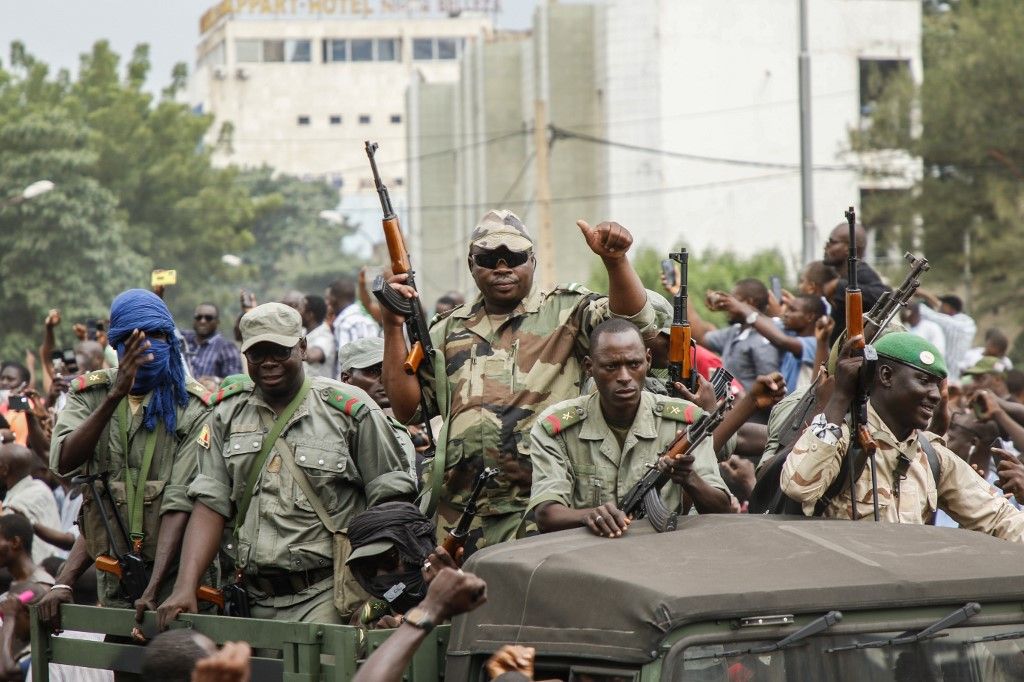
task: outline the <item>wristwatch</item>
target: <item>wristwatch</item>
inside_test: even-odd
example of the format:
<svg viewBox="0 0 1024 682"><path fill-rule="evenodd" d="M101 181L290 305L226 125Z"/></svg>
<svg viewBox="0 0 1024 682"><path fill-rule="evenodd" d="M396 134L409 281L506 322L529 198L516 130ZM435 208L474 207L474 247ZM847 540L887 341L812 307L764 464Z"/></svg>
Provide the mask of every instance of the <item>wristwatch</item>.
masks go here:
<svg viewBox="0 0 1024 682"><path fill-rule="evenodd" d="M406 612L404 616L404 622L420 629L428 634L435 626L431 616L425 609L417 606Z"/></svg>
<svg viewBox="0 0 1024 682"><path fill-rule="evenodd" d="M842 436L842 430L840 426L827 421L824 413L820 413L813 418L811 423L812 433L820 440L826 444L832 446L836 445Z"/></svg>
<svg viewBox="0 0 1024 682"><path fill-rule="evenodd" d="M756 321L760 312L754 310L749 313L745 319L746 325L753 325Z"/></svg>

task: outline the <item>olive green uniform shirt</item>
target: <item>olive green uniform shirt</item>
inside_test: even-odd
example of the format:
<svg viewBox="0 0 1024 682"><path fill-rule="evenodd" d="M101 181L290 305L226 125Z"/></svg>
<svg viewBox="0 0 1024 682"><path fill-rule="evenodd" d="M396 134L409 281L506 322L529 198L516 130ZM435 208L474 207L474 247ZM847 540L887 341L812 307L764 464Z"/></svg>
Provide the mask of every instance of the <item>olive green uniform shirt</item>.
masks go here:
<svg viewBox="0 0 1024 682"><path fill-rule="evenodd" d="M573 285L544 292L534 289L508 316L491 316L486 313L482 296L434 323L430 332L433 345L444 355L451 409L437 403L433 369L428 361L420 365L429 415L442 414L447 422L445 466L448 473L440 498L456 508L463 508L476 475L485 467L498 467L501 473L485 488L477 507L481 517L523 513L529 500L533 474L529 433L536 416L553 404L579 395L584 375L582 361L588 350L589 334L596 325L612 316L607 298ZM656 328L654 309L649 299L641 310L629 318L643 333L652 334ZM430 459L423 465L426 472L431 470Z"/></svg>
<svg viewBox="0 0 1024 682"><path fill-rule="evenodd" d="M605 419L596 393L561 402L544 411L531 428L533 471L533 490L529 505L531 509L544 502L553 501L574 509L592 508L610 502L617 505L630 489L646 474L648 469L682 429L699 417L704 411L686 400L642 392L640 405L621 449ZM727 493L728 489L720 474L710 436L696 448L693 469L706 483ZM680 509L681 487L669 481L662 489L661 497L670 510Z"/></svg>
<svg viewBox="0 0 1024 682"><path fill-rule="evenodd" d="M367 507L390 498L415 496L415 483L406 458L391 426L381 409L359 388L321 377L311 377L311 389L282 431L281 438L339 529L346 526L350 518ZM268 455L237 539L237 563L247 574L297 572L328 567L333 561L331 532L326 529L278 453L279 445ZM207 420L209 438L192 441L189 450L197 456L199 472L188 491L190 497L212 509L234 524L236 506L242 498L249 469L262 447L267 431L260 414L277 417L252 382L239 382L214 395L215 405Z"/></svg>
<svg viewBox="0 0 1024 682"><path fill-rule="evenodd" d="M131 532L125 494L125 467L137 478L141 466L147 436L157 438L152 461L144 487L143 533L143 558L150 563L155 557L161 514L172 511L191 512L192 504L186 492L197 471L195 452L183 446L197 437L208 409L202 398L208 393L198 382L187 380L188 402L186 406L176 408L176 426L174 434L168 434L160 422L152 435L142 428L142 416L152 397L151 393L144 398L141 408L133 415L129 409L128 454L123 451L121 439L120 409L115 411L100 437L93 457L65 477L107 472L110 488L126 531ZM116 378L117 369L105 369L83 374L72 381L65 408L60 412L52 434L50 452L50 467L56 473L63 443L105 400ZM83 486L84 497L80 525L91 558L104 553L118 555L126 551L121 537L111 546L89 486ZM100 597L103 605L115 605L116 583L101 573ZM111 527L115 534L121 533L116 523L111 517ZM104 499L103 506L109 518L110 511L109 500ZM173 574L162 587L173 586Z"/></svg>

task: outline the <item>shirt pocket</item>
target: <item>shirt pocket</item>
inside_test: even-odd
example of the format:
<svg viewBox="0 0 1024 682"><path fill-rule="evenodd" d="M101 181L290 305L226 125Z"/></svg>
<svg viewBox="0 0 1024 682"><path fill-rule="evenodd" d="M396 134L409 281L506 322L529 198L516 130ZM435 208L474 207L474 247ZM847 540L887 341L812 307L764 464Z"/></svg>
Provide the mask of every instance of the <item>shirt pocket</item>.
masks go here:
<svg viewBox="0 0 1024 682"><path fill-rule="evenodd" d="M597 466L590 464L579 464L573 463L573 470L575 477L576 502L578 507L596 507L601 505L606 491L606 483L598 474Z"/></svg>
<svg viewBox="0 0 1024 682"><path fill-rule="evenodd" d="M347 444L342 441L300 441L292 444L294 460L301 475L305 475L312 489L318 496L325 509L331 513L335 512L341 503L345 487L359 483L358 473L350 456ZM292 498L296 507L305 511L316 513L313 507L297 482L293 481Z"/></svg>
<svg viewBox="0 0 1024 682"><path fill-rule="evenodd" d="M259 431L231 433L223 445L222 455L225 459L225 464L232 481L232 500L238 502L247 483L250 473L250 467L255 464L256 456L262 448L265 434ZM269 481L265 480L261 488L266 486ZM273 452L268 456L273 458Z"/></svg>

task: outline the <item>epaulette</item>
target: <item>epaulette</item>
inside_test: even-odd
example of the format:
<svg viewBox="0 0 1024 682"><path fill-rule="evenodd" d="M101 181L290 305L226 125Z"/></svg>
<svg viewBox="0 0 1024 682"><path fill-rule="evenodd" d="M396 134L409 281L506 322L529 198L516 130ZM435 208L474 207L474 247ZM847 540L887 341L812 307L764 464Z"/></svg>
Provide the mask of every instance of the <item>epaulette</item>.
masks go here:
<svg viewBox="0 0 1024 682"><path fill-rule="evenodd" d="M693 423L703 415L705 411L694 404L687 401L675 399L659 401L654 410L664 418L687 423Z"/></svg>
<svg viewBox="0 0 1024 682"><path fill-rule="evenodd" d="M353 396L338 388L331 388L324 391L324 397L326 404L350 416L355 416L365 407L365 403L358 398Z"/></svg>
<svg viewBox="0 0 1024 682"><path fill-rule="evenodd" d="M189 378L186 382L186 391L191 394L201 399L205 404L210 393L203 385L194 379Z"/></svg>
<svg viewBox="0 0 1024 682"><path fill-rule="evenodd" d="M575 282L568 283L555 285L551 293L567 293L582 294L586 295L594 293L582 284Z"/></svg>
<svg viewBox="0 0 1024 682"><path fill-rule="evenodd" d="M111 378L110 373L103 371L94 371L92 372L84 373L75 378L71 383L70 389L74 392L80 392L99 385L107 385L111 384Z"/></svg>
<svg viewBox="0 0 1024 682"><path fill-rule="evenodd" d="M437 323L451 316L454 312L467 305L464 303L447 311L440 313L435 313L430 319L428 323L428 328L432 327Z"/></svg>
<svg viewBox="0 0 1024 682"><path fill-rule="evenodd" d="M216 391L206 394L205 399L207 405L212 406L216 405L231 396L245 392L250 392L255 388L255 384L251 381L238 381L222 387Z"/></svg>
<svg viewBox="0 0 1024 682"><path fill-rule="evenodd" d="M392 427L392 428L408 433L408 429L406 425L403 424L399 421L390 415L386 415L386 417Z"/></svg>
<svg viewBox="0 0 1024 682"><path fill-rule="evenodd" d="M569 406L564 409L554 411L543 419L543 426L548 435L554 436L569 427L585 419L586 413L582 406Z"/></svg>

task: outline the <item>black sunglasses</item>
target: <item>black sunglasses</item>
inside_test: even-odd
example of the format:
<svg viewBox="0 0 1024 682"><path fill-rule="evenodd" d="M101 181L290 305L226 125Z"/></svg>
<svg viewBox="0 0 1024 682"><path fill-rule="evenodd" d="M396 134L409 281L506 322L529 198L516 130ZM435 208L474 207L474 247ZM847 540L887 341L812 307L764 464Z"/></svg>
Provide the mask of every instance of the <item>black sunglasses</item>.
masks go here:
<svg viewBox="0 0 1024 682"><path fill-rule="evenodd" d="M254 349L247 350L244 354L250 365L258 365L270 360L277 362L284 362L292 355L293 347L286 347L275 344L269 344L263 348L258 350Z"/></svg>
<svg viewBox="0 0 1024 682"><path fill-rule="evenodd" d="M530 259L532 252L528 251L516 252L504 248L499 250L485 252L481 253L471 254L471 258L475 264L479 267L487 269L495 269L501 261L504 261L509 268L514 268L523 265Z"/></svg>
<svg viewBox="0 0 1024 682"><path fill-rule="evenodd" d="M200 314L196 314L193 318L197 321L201 321L203 320L208 321L212 321L218 319L215 315Z"/></svg>

